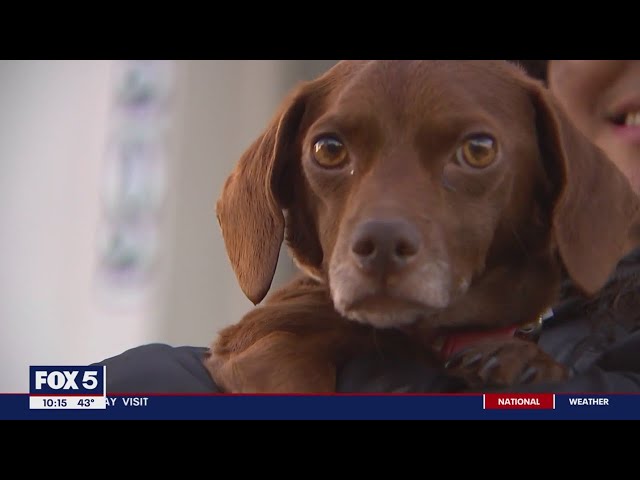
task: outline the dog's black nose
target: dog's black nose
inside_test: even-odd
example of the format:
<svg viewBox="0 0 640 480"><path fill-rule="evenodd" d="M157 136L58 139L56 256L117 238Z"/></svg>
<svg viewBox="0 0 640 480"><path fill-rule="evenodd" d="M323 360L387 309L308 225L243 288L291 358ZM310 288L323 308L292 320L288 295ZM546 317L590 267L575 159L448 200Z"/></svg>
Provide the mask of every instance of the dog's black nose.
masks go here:
<svg viewBox="0 0 640 480"><path fill-rule="evenodd" d="M355 230L351 246L352 254L357 264L364 272L372 274L386 275L397 273L409 265L416 257L420 249L421 241L419 233L413 225L404 220L372 220L360 224Z"/></svg>

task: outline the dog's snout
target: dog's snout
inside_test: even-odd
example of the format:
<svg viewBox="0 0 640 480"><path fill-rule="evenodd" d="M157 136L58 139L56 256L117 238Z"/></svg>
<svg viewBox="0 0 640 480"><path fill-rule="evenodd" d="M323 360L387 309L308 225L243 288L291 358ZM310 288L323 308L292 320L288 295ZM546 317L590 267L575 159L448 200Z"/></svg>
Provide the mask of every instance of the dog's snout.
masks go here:
<svg viewBox="0 0 640 480"><path fill-rule="evenodd" d="M386 274L397 273L409 265L419 252L421 243L419 234L416 228L405 220L371 220L363 223L357 227L352 240L351 252L357 264L364 272L374 274Z"/></svg>

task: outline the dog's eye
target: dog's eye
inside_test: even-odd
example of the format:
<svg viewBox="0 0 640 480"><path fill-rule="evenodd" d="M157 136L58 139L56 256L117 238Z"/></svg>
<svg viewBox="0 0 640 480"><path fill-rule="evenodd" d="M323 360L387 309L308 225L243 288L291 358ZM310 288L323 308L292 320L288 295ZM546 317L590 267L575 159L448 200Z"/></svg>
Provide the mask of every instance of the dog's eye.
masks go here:
<svg viewBox="0 0 640 480"><path fill-rule="evenodd" d="M340 166L346 162L347 158L347 150L343 143L332 137L324 137L318 140L317 140L313 147L313 152L314 160L320 165L327 168L335 168Z"/></svg>
<svg viewBox="0 0 640 480"><path fill-rule="evenodd" d="M463 144L457 149L457 160L462 163L463 162L475 168L484 168L489 166L495 161L497 154L497 146L495 140L491 137L487 135L476 135L465 140Z"/></svg>

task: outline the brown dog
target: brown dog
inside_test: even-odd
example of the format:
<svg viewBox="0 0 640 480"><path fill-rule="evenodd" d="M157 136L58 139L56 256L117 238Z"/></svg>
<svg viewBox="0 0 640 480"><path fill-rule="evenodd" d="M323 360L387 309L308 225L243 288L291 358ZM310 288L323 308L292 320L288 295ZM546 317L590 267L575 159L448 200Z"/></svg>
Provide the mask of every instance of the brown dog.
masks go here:
<svg viewBox="0 0 640 480"><path fill-rule="evenodd" d="M216 210L229 256L243 292L256 304L262 301L270 287L283 237L307 278L288 285L238 323L222 331L206 364L215 381L228 392L333 392L336 368L351 355L370 350L412 356L428 365L436 361L431 350L436 335L452 331L504 327L529 323L555 302L564 270L587 295L599 291L619 260L639 240L638 215L640 204L624 176L569 123L548 92L516 66L500 61L346 61L291 94L264 133L247 150L226 183ZM525 373L526 381L563 378L566 372L534 345L516 339L485 342L460 365L476 367L481 378L503 384L517 382ZM509 360L488 370L486 360L498 353Z"/></svg>

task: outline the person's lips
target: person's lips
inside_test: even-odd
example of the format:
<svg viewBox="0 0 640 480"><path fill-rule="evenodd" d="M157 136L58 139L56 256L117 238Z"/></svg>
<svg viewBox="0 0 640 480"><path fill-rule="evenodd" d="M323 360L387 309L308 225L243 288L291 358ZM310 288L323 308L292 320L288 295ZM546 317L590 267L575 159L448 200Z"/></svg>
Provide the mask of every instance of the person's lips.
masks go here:
<svg viewBox="0 0 640 480"><path fill-rule="evenodd" d="M614 133L620 138L626 141L640 144L640 99L636 99L627 101L612 109L612 113L608 115L608 119L612 126Z"/></svg>

